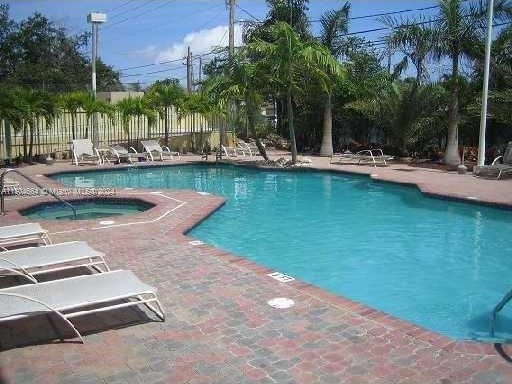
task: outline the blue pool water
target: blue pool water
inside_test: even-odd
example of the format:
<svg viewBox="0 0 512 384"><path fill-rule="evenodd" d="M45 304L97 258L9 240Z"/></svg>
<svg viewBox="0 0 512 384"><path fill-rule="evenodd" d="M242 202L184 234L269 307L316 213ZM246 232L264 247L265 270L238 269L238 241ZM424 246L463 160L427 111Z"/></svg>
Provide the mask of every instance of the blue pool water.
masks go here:
<svg viewBox="0 0 512 384"><path fill-rule="evenodd" d="M58 175L56 179L70 186L118 187L192 189L221 195L227 198L227 204L192 231L191 235L206 242L307 282L456 339L469 339L488 334L489 314L493 307L512 286L512 212L488 207L424 197L417 189L398 185L374 182L363 176L313 172L264 171L228 166L194 166L150 168L137 168ZM498 329L500 337L512 336L512 309L507 307L499 318Z"/></svg>

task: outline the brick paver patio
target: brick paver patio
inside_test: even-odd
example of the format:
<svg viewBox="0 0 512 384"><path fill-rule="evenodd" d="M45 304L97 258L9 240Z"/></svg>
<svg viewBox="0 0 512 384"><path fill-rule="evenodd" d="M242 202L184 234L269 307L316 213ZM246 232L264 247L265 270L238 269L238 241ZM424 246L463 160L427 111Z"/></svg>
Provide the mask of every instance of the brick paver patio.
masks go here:
<svg viewBox="0 0 512 384"><path fill-rule="evenodd" d="M0 383L293 383L512 383L512 365L492 345L454 341L301 282L280 283L267 276L270 271L239 257L205 245L193 245L183 233L223 203L222 197L204 196L191 191L132 191L118 191L117 197L137 197L157 205L146 213L115 219L116 224L103 226L96 222L43 222L55 242L84 240L105 253L112 268L131 269L144 281L157 287L167 315L166 322L159 322L147 310L123 309L105 314L95 314L77 320L78 329L86 335L84 346L71 339L63 342L55 340L55 332L45 317L0 325ZM462 198L470 198L512 206L512 180L492 181L429 170L400 171L406 166L373 169L368 167L332 166L324 159L314 159L314 167L370 173L376 178L391 181L417 184L424 192ZM8 200L9 215L0 218L2 225L26 221L15 210L48 198ZM65 163L51 166L33 166L22 169L28 174L35 175L74 168ZM266 302L274 297L289 297L297 303L293 308L284 310L272 309ZM51 179L37 177L42 184L57 186ZM512 348L504 346L502 354L512 354Z"/></svg>

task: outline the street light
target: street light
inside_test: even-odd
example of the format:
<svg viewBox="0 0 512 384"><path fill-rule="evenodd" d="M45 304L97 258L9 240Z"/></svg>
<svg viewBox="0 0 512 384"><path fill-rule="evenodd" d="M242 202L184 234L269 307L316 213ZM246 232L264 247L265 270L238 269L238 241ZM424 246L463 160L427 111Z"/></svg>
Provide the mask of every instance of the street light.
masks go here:
<svg viewBox="0 0 512 384"><path fill-rule="evenodd" d="M488 25L485 57L484 76L484 80L482 98L482 104L480 130L478 156L478 166L485 166L486 138L487 112L489 81L490 65L492 42L494 7L494 0L489 0L488 9Z"/></svg>
<svg viewBox="0 0 512 384"><path fill-rule="evenodd" d="M87 22L91 24L92 28L92 94L95 99L96 97L96 64L98 49L98 33L99 25L107 21L107 16L103 13L93 12L87 15ZM96 149L99 145L99 136L97 115L95 113L93 116L93 144Z"/></svg>

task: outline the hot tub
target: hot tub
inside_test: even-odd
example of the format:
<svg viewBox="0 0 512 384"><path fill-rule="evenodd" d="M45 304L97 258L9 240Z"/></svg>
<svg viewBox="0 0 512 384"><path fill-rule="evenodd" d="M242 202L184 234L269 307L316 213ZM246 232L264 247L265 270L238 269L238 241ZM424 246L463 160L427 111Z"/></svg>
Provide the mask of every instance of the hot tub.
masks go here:
<svg viewBox="0 0 512 384"><path fill-rule="evenodd" d="M92 220L109 217L116 217L120 216L140 213L151 209L154 205L144 201L136 199L94 199L90 200L69 201L77 211L76 219L71 208L60 202L48 203L42 203L20 211L21 215L36 220Z"/></svg>

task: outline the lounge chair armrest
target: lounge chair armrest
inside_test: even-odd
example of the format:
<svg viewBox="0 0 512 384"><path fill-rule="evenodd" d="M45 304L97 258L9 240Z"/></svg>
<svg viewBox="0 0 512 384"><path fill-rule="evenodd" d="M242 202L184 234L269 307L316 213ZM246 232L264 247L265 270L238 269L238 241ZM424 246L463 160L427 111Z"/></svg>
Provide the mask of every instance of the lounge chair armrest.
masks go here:
<svg viewBox="0 0 512 384"><path fill-rule="evenodd" d="M167 146L162 146L163 151L165 151L171 153L171 151L169 147Z"/></svg>
<svg viewBox="0 0 512 384"><path fill-rule="evenodd" d="M37 281L32 274L31 274L25 269L10 260L0 257L0 261L5 262L10 267L0 265L0 270L6 270L11 272L16 275L25 277L27 279L32 283L37 283Z"/></svg>
<svg viewBox="0 0 512 384"><path fill-rule="evenodd" d="M13 297L20 299L22 300L20 301L28 301L39 304L40 305L47 311L56 313L62 316L59 311L58 311L42 301L36 299L32 297L20 294L7 292L0 292L0 297L4 296Z"/></svg>
<svg viewBox="0 0 512 384"><path fill-rule="evenodd" d="M131 149L133 152L133 153L138 154L137 150L133 147L129 147L128 149L128 153Z"/></svg>
<svg viewBox="0 0 512 384"><path fill-rule="evenodd" d="M500 159L503 159L503 156L498 156L492 163L492 165L496 165L497 163Z"/></svg>

